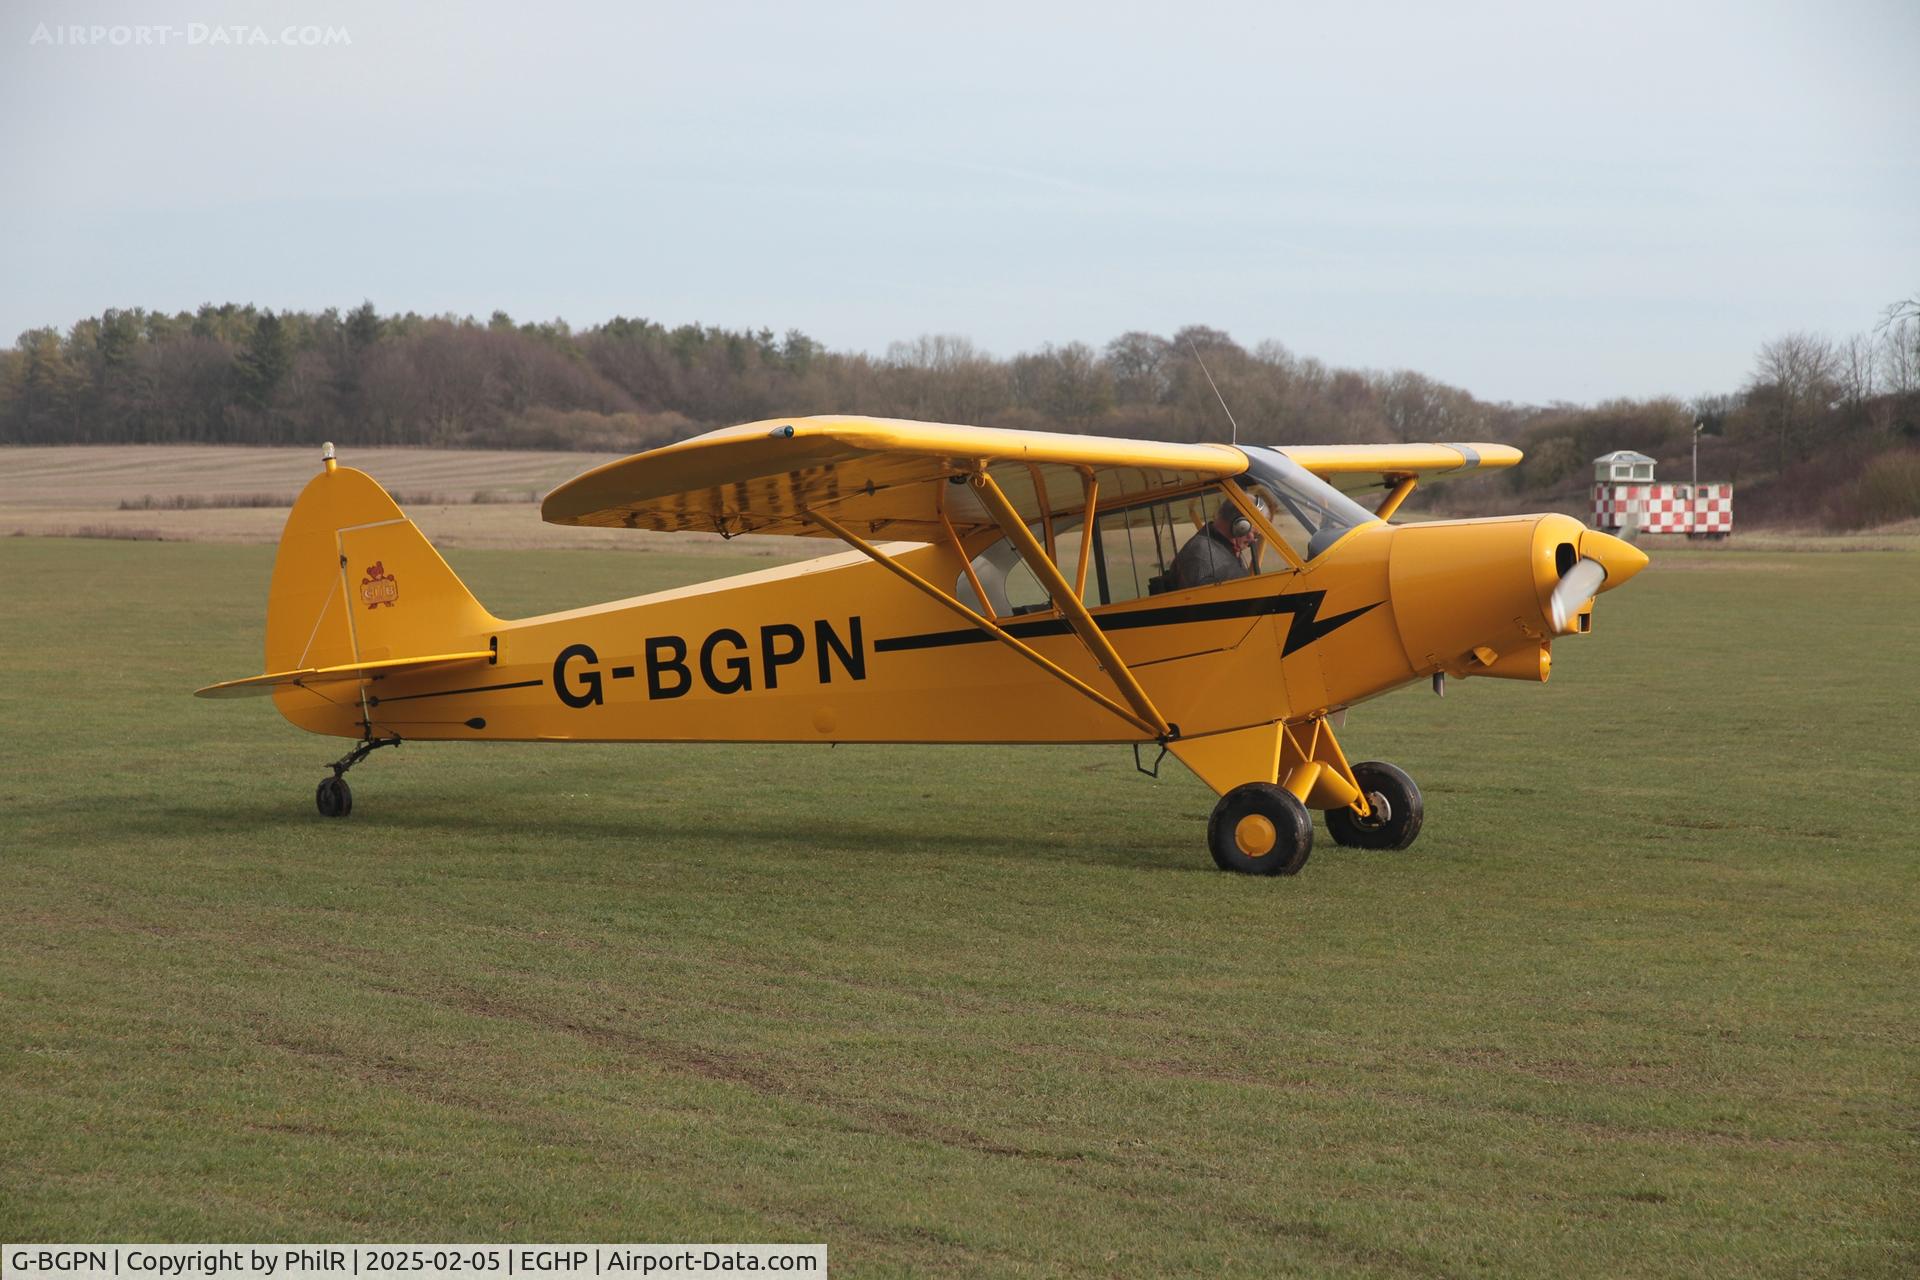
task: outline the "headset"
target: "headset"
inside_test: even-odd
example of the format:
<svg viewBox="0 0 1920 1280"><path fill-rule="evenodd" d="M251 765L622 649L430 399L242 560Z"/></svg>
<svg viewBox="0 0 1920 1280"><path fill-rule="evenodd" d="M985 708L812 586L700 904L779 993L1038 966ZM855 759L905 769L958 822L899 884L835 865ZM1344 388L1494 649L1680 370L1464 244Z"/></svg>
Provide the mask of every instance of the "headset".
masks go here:
<svg viewBox="0 0 1920 1280"><path fill-rule="evenodd" d="M1237 538L1247 537L1253 534L1254 528L1252 521L1237 505L1227 499L1220 510L1224 512L1231 512L1232 518L1229 525L1232 537Z"/></svg>

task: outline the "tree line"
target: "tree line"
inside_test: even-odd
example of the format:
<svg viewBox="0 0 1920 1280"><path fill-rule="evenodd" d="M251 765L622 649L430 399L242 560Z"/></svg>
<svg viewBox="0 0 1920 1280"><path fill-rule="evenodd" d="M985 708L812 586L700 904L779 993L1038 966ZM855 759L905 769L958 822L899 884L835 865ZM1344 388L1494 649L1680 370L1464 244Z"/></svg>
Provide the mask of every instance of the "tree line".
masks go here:
<svg viewBox="0 0 1920 1280"><path fill-rule="evenodd" d="M1075 342L997 360L961 336L931 335L892 344L883 356L831 351L801 331L741 330L623 318L578 331L562 321L519 323L500 311L483 322L468 317L379 314L369 302L347 312L275 312L231 303L177 313L115 308L70 327L31 329L0 355L0 441L11 443L301 443L404 444L460 447L641 448L721 425L772 416L843 412L1015 427L1192 440L1223 435L1226 419L1192 354L1198 351L1243 422L1284 423L1290 438L1330 441L1435 438L1462 433L1489 411L1466 392L1408 371L1385 373L1331 368L1270 342L1248 350L1217 329L1194 325L1171 336L1127 332L1098 350Z"/></svg>
<svg viewBox="0 0 1920 1280"><path fill-rule="evenodd" d="M716 426L768 417L838 412L1174 440L1222 439L1228 432L1222 398L1254 441L1321 443L1484 439L1522 444L1530 458L1508 484L1525 495L1578 490L1593 455L1630 447L1666 460L1691 442L1697 421L1721 438L1732 466L1779 476L1835 450L1852 457L1920 441L1920 295L1890 307L1875 328L1840 341L1798 332L1764 344L1745 386L1692 399L1613 400L1594 406L1494 403L1415 371L1337 368L1269 341L1248 348L1218 329L1196 324L1167 335L1128 331L1097 349L1077 341L997 359L958 335L929 335L893 344L881 355L830 350L801 331L738 330L619 317L578 331L564 322L379 313L370 302L347 311L281 312L225 302L185 313L113 308L66 328L32 328L0 355L0 443L239 443L641 450Z"/></svg>

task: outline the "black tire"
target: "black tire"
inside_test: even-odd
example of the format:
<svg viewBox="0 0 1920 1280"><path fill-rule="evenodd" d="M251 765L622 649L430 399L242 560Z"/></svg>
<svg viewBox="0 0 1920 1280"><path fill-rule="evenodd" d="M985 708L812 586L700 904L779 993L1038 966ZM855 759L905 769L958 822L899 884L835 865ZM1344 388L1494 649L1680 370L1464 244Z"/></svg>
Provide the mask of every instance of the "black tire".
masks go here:
<svg viewBox="0 0 1920 1280"><path fill-rule="evenodd" d="M1424 814L1422 797L1417 786L1408 774L1392 764L1368 760L1354 766L1354 774L1376 815L1364 820L1348 808L1328 810L1325 816L1329 835L1342 846L1384 850L1404 850L1413 844L1421 830Z"/></svg>
<svg viewBox="0 0 1920 1280"><path fill-rule="evenodd" d="M1253 875L1293 875L1299 871L1312 853L1313 828L1309 812L1290 792L1272 783L1247 783L1230 790L1216 805L1208 823L1208 844L1216 864L1223 870Z"/></svg>
<svg viewBox="0 0 1920 1280"><path fill-rule="evenodd" d="M323 780L316 789L316 804L320 815L331 818L342 818L348 816L352 809L352 793L344 777L331 777Z"/></svg>

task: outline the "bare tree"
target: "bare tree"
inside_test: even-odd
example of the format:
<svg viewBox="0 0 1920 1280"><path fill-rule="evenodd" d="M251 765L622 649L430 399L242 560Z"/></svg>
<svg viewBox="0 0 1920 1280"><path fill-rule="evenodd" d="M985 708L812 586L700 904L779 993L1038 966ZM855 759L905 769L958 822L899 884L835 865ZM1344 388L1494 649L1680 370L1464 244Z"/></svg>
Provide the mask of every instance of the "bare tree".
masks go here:
<svg viewBox="0 0 1920 1280"><path fill-rule="evenodd" d="M1759 351L1748 401L1764 408L1776 434L1778 466L1784 468L1792 456L1805 456L1816 426L1831 409L1839 393L1840 358L1832 342L1819 335L1796 330L1763 345Z"/></svg>
<svg viewBox="0 0 1920 1280"><path fill-rule="evenodd" d="M896 375L904 404L914 416L961 423L982 422L1006 406L1010 397L1008 369L961 335L928 334L909 342L895 342L889 346L885 362Z"/></svg>
<svg viewBox="0 0 1920 1280"><path fill-rule="evenodd" d="M1113 375L1117 396L1121 403L1157 404L1166 397L1172 386L1168 366L1174 355L1168 341L1156 335L1140 331L1130 331L1110 341L1105 350L1106 361Z"/></svg>
<svg viewBox="0 0 1920 1280"><path fill-rule="evenodd" d="M985 358L972 341L965 336L950 334L923 334L910 341L895 341L889 345L886 355L887 362L896 366L934 372L953 372Z"/></svg>
<svg viewBox="0 0 1920 1280"><path fill-rule="evenodd" d="M1398 370L1376 376L1375 385L1387 425L1396 441L1445 440L1450 432L1443 421L1445 410L1444 388L1425 376L1409 370Z"/></svg>
<svg viewBox="0 0 1920 1280"><path fill-rule="evenodd" d="M1854 333L1836 348L1839 384L1843 399L1850 409L1857 409L1876 392L1876 345L1867 333Z"/></svg>
<svg viewBox="0 0 1920 1280"><path fill-rule="evenodd" d="M1016 404L1036 410L1055 422L1081 429L1114 404L1113 381L1109 367L1085 344L1075 342L1058 348L1049 344L1039 352L1021 355L1012 362L1011 385Z"/></svg>
<svg viewBox="0 0 1920 1280"><path fill-rule="evenodd" d="M1913 295L1891 304L1885 310L1876 331L1884 331L1903 322L1910 321L1920 323L1920 290Z"/></svg>
<svg viewBox="0 0 1920 1280"><path fill-rule="evenodd" d="M1904 397L1920 390L1920 321L1903 319L1893 324L1882 327L1878 353L1878 368L1880 385L1891 394Z"/></svg>

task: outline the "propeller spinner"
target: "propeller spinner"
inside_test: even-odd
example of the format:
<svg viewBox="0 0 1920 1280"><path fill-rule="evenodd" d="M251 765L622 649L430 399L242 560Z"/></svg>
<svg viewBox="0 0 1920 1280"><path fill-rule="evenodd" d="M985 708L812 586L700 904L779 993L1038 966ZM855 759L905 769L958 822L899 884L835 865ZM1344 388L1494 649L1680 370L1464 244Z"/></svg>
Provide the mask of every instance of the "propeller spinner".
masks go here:
<svg viewBox="0 0 1920 1280"><path fill-rule="evenodd" d="M1621 585L1647 565L1648 557L1637 548L1619 538L1594 530L1584 530L1580 536L1577 561L1564 572L1549 596L1549 619L1556 634L1568 634L1579 611L1599 593Z"/></svg>

